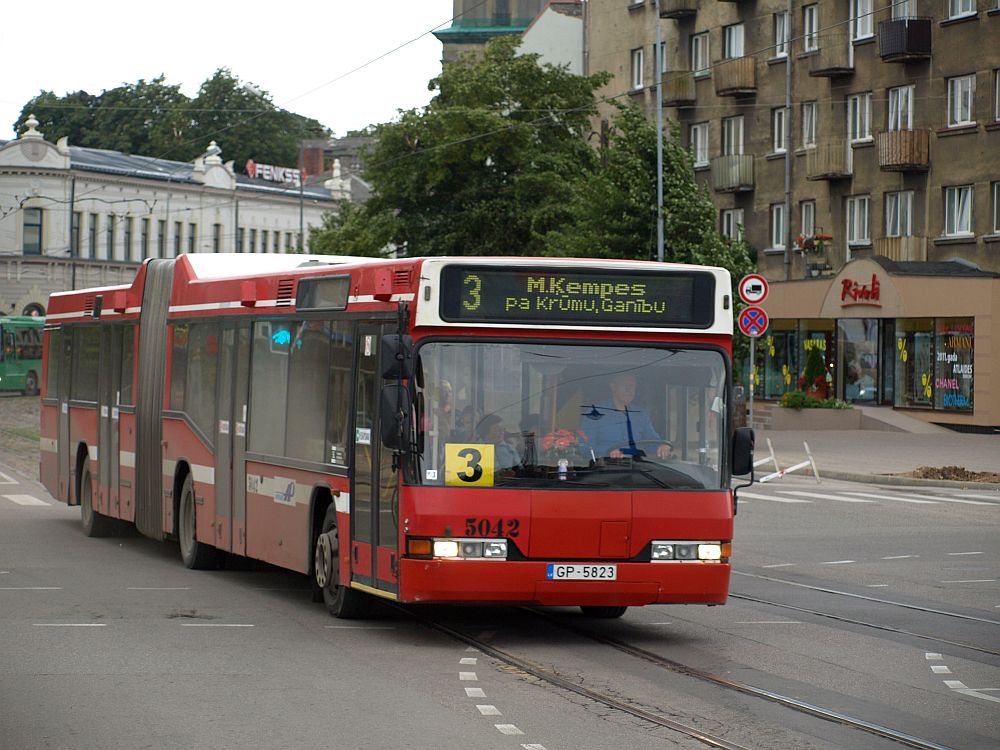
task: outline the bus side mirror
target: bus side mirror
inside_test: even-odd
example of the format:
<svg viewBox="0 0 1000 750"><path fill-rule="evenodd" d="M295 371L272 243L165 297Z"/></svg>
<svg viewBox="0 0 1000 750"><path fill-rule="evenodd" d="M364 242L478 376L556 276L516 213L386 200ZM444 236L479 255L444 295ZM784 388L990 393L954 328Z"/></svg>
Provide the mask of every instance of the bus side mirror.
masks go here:
<svg viewBox="0 0 1000 750"><path fill-rule="evenodd" d="M382 444L386 447L395 450L408 450L412 438L411 421L412 407L408 387L398 384L385 384L381 392L380 415L380 429Z"/></svg>
<svg viewBox="0 0 1000 750"><path fill-rule="evenodd" d="M410 335L386 334L382 338L380 361L382 375L383 379L410 379L413 374L413 339Z"/></svg>
<svg viewBox="0 0 1000 750"><path fill-rule="evenodd" d="M740 427L735 430L732 440L732 474L738 476L750 474L753 468L753 459L755 440L755 434L753 429L748 427Z"/></svg>

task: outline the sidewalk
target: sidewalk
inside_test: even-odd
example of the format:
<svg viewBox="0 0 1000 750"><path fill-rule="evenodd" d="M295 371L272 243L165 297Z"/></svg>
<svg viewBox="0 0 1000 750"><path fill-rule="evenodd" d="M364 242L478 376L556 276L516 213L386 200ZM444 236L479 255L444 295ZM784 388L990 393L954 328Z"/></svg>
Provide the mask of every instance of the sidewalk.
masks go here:
<svg viewBox="0 0 1000 750"><path fill-rule="evenodd" d="M970 471L1000 472L1000 435L958 433L942 428L935 428L933 432L906 432L875 430L829 431L789 431L757 430L755 460L770 457L766 440L770 439L780 468L785 469L806 459L803 443L807 443L821 477L884 484L955 488L965 487L996 492L1000 501L1000 484L992 484L924 479L896 476L923 467L959 466ZM773 471L773 466L769 463L757 467L758 476ZM809 476L808 469L798 475Z"/></svg>

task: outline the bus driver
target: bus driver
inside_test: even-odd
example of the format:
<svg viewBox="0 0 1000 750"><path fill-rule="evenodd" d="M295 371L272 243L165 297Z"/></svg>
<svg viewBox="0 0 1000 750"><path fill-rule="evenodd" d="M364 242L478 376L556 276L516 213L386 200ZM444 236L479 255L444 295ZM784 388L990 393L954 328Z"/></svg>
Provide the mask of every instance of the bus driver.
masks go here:
<svg viewBox="0 0 1000 750"><path fill-rule="evenodd" d="M670 458L672 447L670 442L662 440L653 426L647 412L631 405L636 395L636 375L632 372L617 372L610 380L611 400L593 405L590 411L584 413L580 428L588 437L590 444L596 455L619 459L627 455L636 456L642 449L637 444L643 442L657 442L656 455L662 459Z"/></svg>

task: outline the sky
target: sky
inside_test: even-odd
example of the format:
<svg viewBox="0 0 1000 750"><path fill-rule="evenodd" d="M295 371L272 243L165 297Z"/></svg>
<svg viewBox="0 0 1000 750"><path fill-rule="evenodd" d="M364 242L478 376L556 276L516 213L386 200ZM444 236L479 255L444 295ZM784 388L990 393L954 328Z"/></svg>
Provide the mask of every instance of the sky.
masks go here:
<svg viewBox="0 0 1000 750"><path fill-rule="evenodd" d="M224 66L241 81L268 93L276 106L316 119L339 136L371 124L395 119L398 110L424 106L432 98L426 84L441 71L442 44L429 32L451 26L453 0L294 0L273 5L244 2L173 0L167 3L148 4L113 0L55 0L42 4L12 0L2 12L0 26L0 141L16 137L13 127L25 103L45 89L59 96L81 90L92 94L164 75L166 85L179 85L183 94L193 99L202 83Z"/></svg>

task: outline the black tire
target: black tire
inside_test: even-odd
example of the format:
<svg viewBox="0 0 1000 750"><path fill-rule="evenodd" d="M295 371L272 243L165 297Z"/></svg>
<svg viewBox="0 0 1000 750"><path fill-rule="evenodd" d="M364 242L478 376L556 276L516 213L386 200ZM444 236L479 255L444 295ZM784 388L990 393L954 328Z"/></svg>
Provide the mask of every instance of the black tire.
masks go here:
<svg viewBox="0 0 1000 750"><path fill-rule="evenodd" d="M336 507L331 504L327 509L320 532L315 542L314 567L314 584L322 593L322 598L331 614L342 619L353 619L366 617L370 610L370 602L365 594L339 584L340 576L340 561L339 538L336 520Z"/></svg>
<svg viewBox="0 0 1000 750"><path fill-rule="evenodd" d="M212 569L218 567L220 562L219 550L196 540L196 508L195 495L192 476L189 472L185 477L180 496L178 510L178 533L179 543L182 560L188 569Z"/></svg>
<svg viewBox="0 0 1000 750"><path fill-rule="evenodd" d="M627 606L581 606L580 609L585 617L597 619L614 619L622 617L627 610Z"/></svg>
<svg viewBox="0 0 1000 750"><path fill-rule="evenodd" d="M81 473L79 489L79 502L81 510L81 525L84 533L88 538L105 537L111 535L113 528L112 519L94 510L93 503L93 486L89 468L84 466Z"/></svg>
<svg viewBox="0 0 1000 750"><path fill-rule="evenodd" d="M33 396L38 395L39 391L39 385L38 376L35 371L29 371L26 376L25 381L24 395Z"/></svg>

